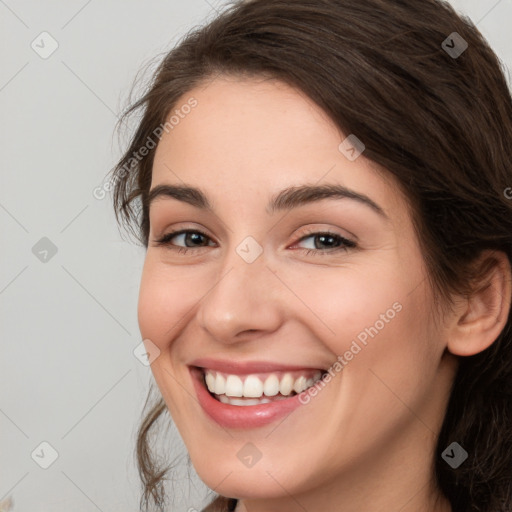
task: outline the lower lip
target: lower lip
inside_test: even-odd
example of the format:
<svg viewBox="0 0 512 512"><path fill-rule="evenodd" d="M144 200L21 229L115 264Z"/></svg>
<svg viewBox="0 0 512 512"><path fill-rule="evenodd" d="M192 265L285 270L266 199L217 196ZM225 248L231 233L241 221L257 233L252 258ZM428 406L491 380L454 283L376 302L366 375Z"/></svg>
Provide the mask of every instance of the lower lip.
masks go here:
<svg viewBox="0 0 512 512"><path fill-rule="evenodd" d="M191 367L190 371L199 402L207 415L221 426L227 428L240 428L245 429L258 427L267 425L289 414L302 405L299 393L290 398L274 401L269 403L251 406L237 406L223 403L214 398L207 389L203 380L203 372L195 367Z"/></svg>

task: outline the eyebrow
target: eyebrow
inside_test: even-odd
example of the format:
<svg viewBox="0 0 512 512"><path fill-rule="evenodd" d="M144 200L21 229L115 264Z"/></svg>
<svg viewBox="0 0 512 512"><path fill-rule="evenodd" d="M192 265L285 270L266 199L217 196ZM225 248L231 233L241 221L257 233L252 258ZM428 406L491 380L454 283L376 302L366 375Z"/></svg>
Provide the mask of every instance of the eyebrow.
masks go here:
<svg viewBox="0 0 512 512"><path fill-rule="evenodd" d="M351 199L369 207L388 221L390 219L380 206L367 196L340 185L332 184L326 185L304 185L286 188L274 195L268 203L266 210L269 214L279 211L288 210L325 199ZM148 198L148 208L156 200L162 198L172 198L186 203L200 209L213 211L212 205L206 194L198 188L186 185L179 185L161 184L150 190Z"/></svg>

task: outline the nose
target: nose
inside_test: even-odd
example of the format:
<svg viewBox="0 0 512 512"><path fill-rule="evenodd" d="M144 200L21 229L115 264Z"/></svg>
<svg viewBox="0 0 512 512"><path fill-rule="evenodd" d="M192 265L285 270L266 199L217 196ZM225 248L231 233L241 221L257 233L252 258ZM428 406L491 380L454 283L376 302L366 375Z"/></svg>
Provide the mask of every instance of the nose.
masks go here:
<svg viewBox="0 0 512 512"><path fill-rule="evenodd" d="M278 329L283 320L283 300L286 300L284 287L267 265L263 253L253 263L247 263L232 249L230 257L225 259L222 269L209 291L200 302L197 314L199 325L213 338L224 343L234 343L261 335L270 333Z"/></svg>

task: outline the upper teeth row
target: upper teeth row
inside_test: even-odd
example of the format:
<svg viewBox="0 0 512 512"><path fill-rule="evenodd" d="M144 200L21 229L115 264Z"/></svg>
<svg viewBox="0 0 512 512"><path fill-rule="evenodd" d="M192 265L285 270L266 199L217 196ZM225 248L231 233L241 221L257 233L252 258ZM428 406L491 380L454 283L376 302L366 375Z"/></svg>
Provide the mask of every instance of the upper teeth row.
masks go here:
<svg viewBox="0 0 512 512"><path fill-rule="evenodd" d="M312 378L306 378L303 374L295 379L292 374L286 373L280 378L275 374L270 374L263 381L256 375L247 375L244 381L237 375L222 374L212 370L205 370L205 378L207 387L210 392L219 395L223 394L234 397L247 397L258 398L264 396L274 396L280 393L283 395L288 395L293 391L299 393L310 387L321 378L322 373L318 370Z"/></svg>

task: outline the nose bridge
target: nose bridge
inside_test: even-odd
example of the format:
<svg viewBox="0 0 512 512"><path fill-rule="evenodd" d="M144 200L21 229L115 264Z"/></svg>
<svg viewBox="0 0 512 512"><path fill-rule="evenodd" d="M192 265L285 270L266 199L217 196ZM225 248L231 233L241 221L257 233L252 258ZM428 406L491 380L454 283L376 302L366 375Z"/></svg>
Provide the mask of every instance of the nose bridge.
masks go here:
<svg viewBox="0 0 512 512"><path fill-rule="evenodd" d="M211 336L221 341L234 341L236 336L244 331L271 331L278 327L280 320L281 312L277 295L273 293L276 285L276 280L269 268L261 246L254 238L248 237L240 243L229 250L221 265L218 279L201 302L198 316L201 327L208 331Z"/></svg>

